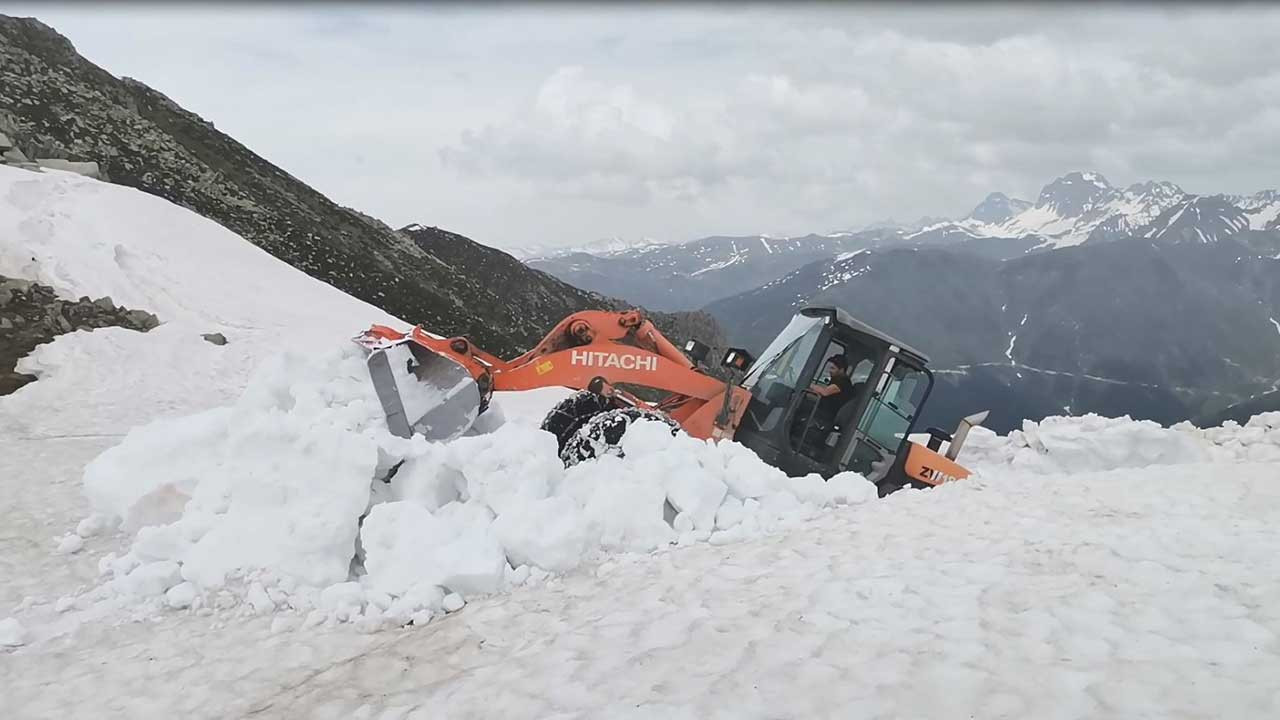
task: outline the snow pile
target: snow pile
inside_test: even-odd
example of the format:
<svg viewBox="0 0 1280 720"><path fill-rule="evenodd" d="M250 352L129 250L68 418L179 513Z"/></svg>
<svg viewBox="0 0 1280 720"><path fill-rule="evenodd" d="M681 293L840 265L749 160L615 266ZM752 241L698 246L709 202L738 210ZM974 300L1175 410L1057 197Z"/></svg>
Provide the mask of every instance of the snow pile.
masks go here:
<svg viewBox="0 0 1280 720"><path fill-rule="evenodd" d="M959 457L963 465L974 470L1012 468L1042 473L1075 473L1150 466L1206 462L1280 462L1280 411L1256 415L1244 425L1229 421L1220 427L1201 429L1186 421L1167 428L1151 421L1135 421L1127 417L1107 418L1092 414L1072 417L1052 416L1039 422L1025 421L1022 428L1002 437L985 428L973 428Z"/></svg>
<svg viewBox="0 0 1280 720"><path fill-rule="evenodd" d="M535 426L553 401L542 392L537 413L516 398L499 398L477 433L445 443L393 437L388 431L359 348L353 344L318 355L281 353L257 370L240 398L231 406L137 428L86 467L83 486L95 514L81 524L86 533L118 525L132 534L131 548L119 558L108 554L98 566L106 579L93 596L144 609L222 607L257 613L286 609L306 613L308 623L351 620L371 624L421 622L471 598L567 571L606 553L643 552L702 541L719 545L793 526L826 508L873 499L875 488L859 476L789 478L737 443L711 443L677 435L660 423L639 423L623 439L624 458L611 456L565 469L557 457L555 438ZM515 412L503 423L502 403L509 399Z"/></svg>
<svg viewBox="0 0 1280 720"><path fill-rule="evenodd" d="M975 470L1004 467L1041 473L1078 473L1150 466L1205 462L1212 457L1207 443L1191 433L1163 427L1153 421L1134 421L1128 417L1110 418L1090 414L1070 417L1052 416L1037 422L1025 420L1022 428L1002 437L984 428L973 428L960 454L960 460L965 466Z"/></svg>
<svg viewBox="0 0 1280 720"><path fill-rule="evenodd" d="M1228 421L1219 427L1200 429L1188 423L1175 424L1174 429L1200 439L1207 444L1214 460L1232 462L1280 462L1280 412L1269 412L1254 416L1243 426L1234 421Z"/></svg>

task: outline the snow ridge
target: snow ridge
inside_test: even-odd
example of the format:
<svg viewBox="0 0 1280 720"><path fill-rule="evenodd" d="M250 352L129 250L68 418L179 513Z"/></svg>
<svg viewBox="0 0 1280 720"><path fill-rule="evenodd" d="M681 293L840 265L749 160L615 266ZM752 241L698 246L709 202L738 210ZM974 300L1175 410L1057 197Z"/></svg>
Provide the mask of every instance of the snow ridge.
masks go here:
<svg viewBox="0 0 1280 720"><path fill-rule="evenodd" d="M1171 182L1138 182L1124 189L1113 187L1100 173L1088 172L1066 174L1045 186L1035 205L993 193L965 219L935 224L907 237L911 239L942 232L960 232L974 238L1042 237L1041 249L1069 247L1093 240L1108 240L1133 235L1155 239L1169 237L1176 241L1214 242L1247 229L1260 230L1280 229L1280 193L1269 189L1250 196L1193 196Z"/></svg>

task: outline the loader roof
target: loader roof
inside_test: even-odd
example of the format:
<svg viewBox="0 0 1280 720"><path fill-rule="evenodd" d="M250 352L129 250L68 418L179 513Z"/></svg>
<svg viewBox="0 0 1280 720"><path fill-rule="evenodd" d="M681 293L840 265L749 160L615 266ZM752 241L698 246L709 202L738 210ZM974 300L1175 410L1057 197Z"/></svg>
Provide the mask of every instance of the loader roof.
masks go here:
<svg viewBox="0 0 1280 720"><path fill-rule="evenodd" d="M826 306L813 306L802 309L800 313L810 315L829 314L834 313L836 321L850 328L856 332L869 336L888 345L896 346L907 353L916 357L924 363L928 363L929 359L927 355L902 341L856 318L841 308Z"/></svg>

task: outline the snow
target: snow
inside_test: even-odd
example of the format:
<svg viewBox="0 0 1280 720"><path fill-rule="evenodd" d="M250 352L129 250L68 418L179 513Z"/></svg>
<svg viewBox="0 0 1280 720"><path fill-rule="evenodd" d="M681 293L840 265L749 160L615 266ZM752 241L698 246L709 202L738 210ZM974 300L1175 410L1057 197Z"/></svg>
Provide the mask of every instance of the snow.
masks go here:
<svg viewBox="0 0 1280 720"><path fill-rule="evenodd" d="M1275 328L1278 334L1280 332L1280 321L1278 321L1273 317L1268 318Z"/></svg>
<svg viewBox="0 0 1280 720"><path fill-rule="evenodd" d="M15 618L10 617L0 621L0 647L15 647L25 644L26 640L26 631L22 624Z"/></svg>
<svg viewBox="0 0 1280 720"><path fill-rule="evenodd" d="M1167 428L1150 421L1133 421L1127 417L1107 418L1093 414L1071 417L1049 417L1038 422L1024 421L1022 429L1001 437L982 427L971 430L961 454L963 464L977 471L1012 469L1042 475L1193 464L1209 462L1280 462L1280 412L1257 415L1245 426L1229 423L1221 428L1198 429L1187 422Z"/></svg>
<svg viewBox="0 0 1280 720"><path fill-rule="evenodd" d="M690 277L693 277L717 270L723 269L742 261L746 255L739 253L731 256L727 259L713 263L704 268L690 273Z"/></svg>
<svg viewBox="0 0 1280 720"><path fill-rule="evenodd" d="M83 548L83 539L77 534L69 533L59 539L55 552L59 554L71 554L77 552Z"/></svg>
<svg viewBox="0 0 1280 720"><path fill-rule="evenodd" d="M563 469L538 423L564 389L499 394L470 435L443 444L394 438L385 430L351 335L371 322L402 323L292 271L210 223L153 198L89 181L0 170L6 263L44 258L28 268L93 296L114 282L166 322L150 334L103 330L60 337L27 360L42 376L0 403L0 525L0 598L10 616L0 624L6 707L18 717L297 716L311 717L788 716L933 717L1274 716L1280 709L1273 678L1280 672L1280 560L1274 550L1280 502L1280 412L1208 430L1100 417L1050 418L1003 438L975 429L960 459L977 473L965 482L878 499L858 476L787 478L735 443L706 443L641 422L624 437L624 454ZM170 253L195 236L222 249L217 293ZM177 286L151 285L94 248L94 234L161 269ZM308 299L306 312L291 311L294 297L267 293L243 305L239 283L255 289L266 276ZM223 349L198 340L212 326L236 330ZM84 546L69 556L54 552L72 530ZM170 215L169 234L152 237L150 215ZM93 268L68 227L85 228Z"/></svg>
<svg viewBox="0 0 1280 720"><path fill-rule="evenodd" d="M446 443L399 439L388 433L359 348L348 340L354 332L387 317L277 262L216 225L143 194L90 181L37 175L13 180L33 213L66 206L50 223L16 225L26 255L44 260L24 270L61 283L68 293L97 294L105 286L138 307L157 308L166 324L147 336L134 333L124 351L148 391L102 377L100 391L116 393L105 405L137 411L165 389L181 386L186 367L168 358L192 352L217 357L227 348L244 353L245 374L207 375L208 385L222 385L221 402L201 396L190 414L164 412L152 423L141 413L116 425L121 436L84 467L85 526L102 525L128 539L102 566L102 578L81 594L101 612L123 609L147 615L175 606L242 605L254 613L319 608L338 621L359 619L371 596L387 596L397 609L385 622L404 623L414 612L439 610L440 597L453 592L465 599L505 591L521 565L544 574L567 572L604 553L648 552L677 543L708 541L718 530L714 519L727 496L756 501L722 541L774 533L828 506L869 499L865 493L833 489L843 483L871 487L855 475L832 481L833 492L817 493L763 464L744 448L638 430L628 437L628 455L566 470L556 456L554 438L536 428L550 402L532 412L516 400L507 414L501 396L474 435ZM58 339L27 362L44 373L32 389L66 397L79 394L80 371L98 351L78 354L78 346L98 344L110 334L86 333ZM189 252L213 264L215 253L208 247L166 246L148 233L109 232L115 207L158 220L147 226L184 238L225 245L221 286L208 287L210 268L165 261L165 252ZM328 323L258 327L287 318L297 296ZM225 349L188 339L212 327L238 330ZM40 413L25 410L26 389L4 403L18 421ZM134 348L165 348L162 362L140 359ZM288 295L262 293L263 277L286 288ZM155 276L191 295L164 292ZM755 476L749 491L731 473ZM299 331L318 336L295 348ZM120 257L142 257L145 262L120 264ZM60 549L82 542L71 533ZM84 279L95 262L105 269ZM667 482L653 484L655 467Z"/></svg>
<svg viewBox="0 0 1280 720"><path fill-rule="evenodd" d="M1280 200L1260 208L1254 212L1247 213L1247 217L1250 229L1255 230L1265 230L1269 224L1280 218Z"/></svg>
<svg viewBox="0 0 1280 720"><path fill-rule="evenodd" d="M961 230L977 237L1019 237L1034 235L1043 237L1044 241L1038 248L1061 248L1074 246L1085 242L1097 227L1106 221L1116 221L1121 228L1135 229L1146 226L1166 210L1188 197L1178 186L1167 183L1156 183L1148 188L1138 183L1125 190L1114 190L1099 174L1091 173L1081 178L1103 192L1101 203L1086 209L1077 216L1063 216L1053 204L1031 206L1002 223L993 225L969 219L957 222L942 223L929 229L949 228ZM1072 184L1072 180L1064 179L1062 184Z"/></svg>

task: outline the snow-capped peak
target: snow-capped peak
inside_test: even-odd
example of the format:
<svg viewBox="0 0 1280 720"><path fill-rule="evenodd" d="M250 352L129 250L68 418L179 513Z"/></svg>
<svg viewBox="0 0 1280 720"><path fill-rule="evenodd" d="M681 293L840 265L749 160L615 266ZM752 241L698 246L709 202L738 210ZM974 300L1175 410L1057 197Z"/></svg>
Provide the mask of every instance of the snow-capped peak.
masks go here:
<svg viewBox="0 0 1280 720"><path fill-rule="evenodd" d="M1005 222L1014 216L1033 206L1030 202L1011 198L1001 192L992 192L970 213L969 218L976 221L989 224L996 224Z"/></svg>
<svg viewBox="0 0 1280 720"><path fill-rule="evenodd" d="M1056 179L1043 188L1037 202L1036 207L1052 210L1062 217L1077 217L1104 203L1116 195L1117 191L1101 174L1093 172L1073 172Z"/></svg>

